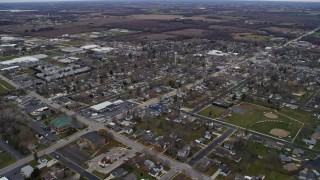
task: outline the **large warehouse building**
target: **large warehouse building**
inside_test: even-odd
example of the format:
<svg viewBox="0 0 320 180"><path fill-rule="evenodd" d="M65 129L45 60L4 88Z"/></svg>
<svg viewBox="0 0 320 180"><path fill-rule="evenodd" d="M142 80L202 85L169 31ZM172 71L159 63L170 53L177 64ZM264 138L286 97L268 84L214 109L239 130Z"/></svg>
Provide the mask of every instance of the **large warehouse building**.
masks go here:
<svg viewBox="0 0 320 180"><path fill-rule="evenodd" d="M124 101L119 100L118 101L112 102L106 101L104 102L90 107L91 110L95 112L100 113L108 111L111 112L109 111L113 111L119 108L119 106L117 106L123 102Z"/></svg>

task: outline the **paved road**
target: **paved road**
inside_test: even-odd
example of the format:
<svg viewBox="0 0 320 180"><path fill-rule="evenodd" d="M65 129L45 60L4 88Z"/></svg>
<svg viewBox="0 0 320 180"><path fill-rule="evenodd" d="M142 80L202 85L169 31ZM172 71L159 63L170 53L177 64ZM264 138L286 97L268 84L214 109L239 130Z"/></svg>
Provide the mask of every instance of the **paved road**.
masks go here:
<svg viewBox="0 0 320 180"><path fill-rule="evenodd" d="M191 166L193 166L200 160L205 156L208 154L217 146L233 133L235 132L235 129L231 128L230 128L219 137L208 145L208 146L199 153L197 154L188 161L190 162L186 162Z"/></svg>
<svg viewBox="0 0 320 180"><path fill-rule="evenodd" d="M305 107L316 95L320 92L320 90L319 90L315 92L310 96L302 103L300 104L299 108L301 109Z"/></svg>
<svg viewBox="0 0 320 180"><path fill-rule="evenodd" d="M299 41L300 39L304 37L312 34L320 29L320 27L317 28L311 31L296 38L284 44L282 47L287 46L293 42Z"/></svg>
<svg viewBox="0 0 320 180"><path fill-rule="evenodd" d="M62 156L58 153L57 152L53 152L49 154L49 155L58 160L64 164L71 169L78 173L82 175L89 180L99 180L101 179L83 169L79 166L76 164L72 162L66 158Z"/></svg>
<svg viewBox="0 0 320 180"><path fill-rule="evenodd" d="M207 122L214 122L228 127L231 128L239 130L247 131L252 134L263 138L266 139L282 143L286 145L293 146L293 147L303 149L301 150L312 152L317 154L320 155L320 150L318 150L310 149L304 146L299 145L286 141L282 139L271 136L264 134L248 129L244 128L222 121L205 117L200 115L185 111L181 111L181 112L203 120Z"/></svg>
<svg viewBox="0 0 320 180"><path fill-rule="evenodd" d="M51 144L53 142L58 140L59 139L56 135L55 137L51 132L50 134L50 130L45 130L40 126L44 126L44 124L31 118L24 112L23 112L27 121L27 125L31 128L36 131L40 134L44 136L47 141L44 141L48 143L46 144ZM45 136L46 135L48 136Z"/></svg>
<svg viewBox="0 0 320 180"><path fill-rule="evenodd" d="M61 140L57 142L51 146L43 150L37 152L38 156L42 156L42 155L51 153L60 148L68 144L77 139L81 136L87 133L89 131L81 131L77 133L76 133L68 138L68 140ZM0 170L0 176L9 172L17 168L34 159L33 155L28 155L30 156L25 157L14 163L1 169ZM94 130L93 128L92 130Z"/></svg>
<svg viewBox="0 0 320 180"><path fill-rule="evenodd" d="M24 157L20 152L16 150L11 146L5 142L6 141L0 139L0 148L7 152L8 153L12 156L17 160L22 159Z"/></svg>
<svg viewBox="0 0 320 180"><path fill-rule="evenodd" d="M137 151L146 151L151 154L155 154L155 152L141 144L129 139L128 138L113 131L103 126L99 123L90 120L76 114L72 111L68 110L61 106L47 99L32 91L26 92L31 96L36 98L47 104L47 105L64 113L69 116L76 116L77 119L83 123L87 124L89 126L88 131L93 131L100 129L105 129L112 133L114 137L114 139L126 145L131 147ZM210 179L209 177L203 174L196 171L188 165L174 160L168 157L161 154L157 154L157 157L161 160L165 162L170 162L171 167L181 171L185 171L189 172L197 179ZM70 143L86 133L87 131L81 131L71 136L66 140L60 140L55 144L46 149L38 152L39 157L40 155L51 153L60 148ZM33 159L33 156L29 156L23 159L0 170L0 175L9 172L14 169ZM21 87L10 80L9 80L1 75L0 76L1 79L5 80L13 85L17 88Z"/></svg>

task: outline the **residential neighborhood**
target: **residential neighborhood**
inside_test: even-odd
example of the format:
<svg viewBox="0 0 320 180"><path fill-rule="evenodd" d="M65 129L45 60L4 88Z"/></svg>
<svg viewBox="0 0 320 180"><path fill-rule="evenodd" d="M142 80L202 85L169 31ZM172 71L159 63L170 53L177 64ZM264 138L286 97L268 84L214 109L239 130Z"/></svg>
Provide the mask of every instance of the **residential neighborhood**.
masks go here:
<svg viewBox="0 0 320 180"><path fill-rule="evenodd" d="M235 4L226 2L145 2L76 2L0 3L0 104L0 180L47 179L89 180L102 179L148 180L225 179L248 180L252 179L267 180L289 179L310 180L320 179L320 42L320 3L294 2L239 2Z"/></svg>

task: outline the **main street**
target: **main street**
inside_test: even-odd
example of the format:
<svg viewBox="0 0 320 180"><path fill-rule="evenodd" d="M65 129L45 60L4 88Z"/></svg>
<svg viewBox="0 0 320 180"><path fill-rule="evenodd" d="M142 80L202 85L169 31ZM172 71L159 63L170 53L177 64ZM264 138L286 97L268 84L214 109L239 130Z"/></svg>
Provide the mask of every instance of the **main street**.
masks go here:
<svg viewBox="0 0 320 180"><path fill-rule="evenodd" d="M130 139L107 128L103 126L99 123L95 122L78 115L74 112L66 109L59 105L47 99L32 91L27 91L27 94L45 103L53 108L62 112L69 116L73 116L83 123L88 125L89 127L85 130L80 131L71 136L67 139L64 139L59 141L53 145L43 150L38 152L38 156L41 156L45 154L49 154L62 147L74 141L83 135L90 131L93 131L101 129L105 129L112 133L114 137L114 139L138 151L145 151L150 154L155 154L154 150L149 149L143 145ZM195 178L200 179L210 179L209 177L195 170L190 166L186 164L176 161L168 157L161 154L157 154L158 159L164 162L169 162L171 167L179 171L186 171L191 173ZM15 169L20 167L24 164L34 159L35 158L31 155L18 161L0 170L0 175L3 175ZM8 82L17 88L22 88L12 81L6 78L2 75L0 75L0 79L4 80Z"/></svg>

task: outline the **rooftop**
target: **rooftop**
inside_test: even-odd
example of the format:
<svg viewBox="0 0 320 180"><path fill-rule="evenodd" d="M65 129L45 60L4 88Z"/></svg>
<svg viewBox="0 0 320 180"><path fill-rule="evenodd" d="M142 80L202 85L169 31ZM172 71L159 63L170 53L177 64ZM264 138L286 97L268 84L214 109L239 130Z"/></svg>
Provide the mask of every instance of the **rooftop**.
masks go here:
<svg viewBox="0 0 320 180"><path fill-rule="evenodd" d="M58 118L51 121L49 123L52 127L57 128L63 128L71 125L71 120L65 117L61 117L63 118Z"/></svg>

